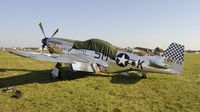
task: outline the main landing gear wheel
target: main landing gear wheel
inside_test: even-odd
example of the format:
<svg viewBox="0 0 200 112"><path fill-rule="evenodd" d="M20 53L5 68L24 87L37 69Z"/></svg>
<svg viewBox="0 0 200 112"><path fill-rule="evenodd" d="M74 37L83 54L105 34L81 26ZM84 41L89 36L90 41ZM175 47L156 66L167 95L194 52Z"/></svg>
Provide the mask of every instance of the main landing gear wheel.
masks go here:
<svg viewBox="0 0 200 112"><path fill-rule="evenodd" d="M60 70L62 66L62 63L57 63L53 70L52 70L50 74L50 78L56 78L61 79L61 71Z"/></svg>

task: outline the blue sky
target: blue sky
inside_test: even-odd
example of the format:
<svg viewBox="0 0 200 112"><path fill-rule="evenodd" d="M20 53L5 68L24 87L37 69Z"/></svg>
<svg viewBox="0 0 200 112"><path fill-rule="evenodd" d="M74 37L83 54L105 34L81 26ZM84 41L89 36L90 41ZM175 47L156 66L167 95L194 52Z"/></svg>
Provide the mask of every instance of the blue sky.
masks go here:
<svg viewBox="0 0 200 112"><path fill-rule="evenodd" d="M21 46L19 47L31 46L38 47L42 45L41 40L43 36L37 23L42 22L47 36L52 34L58 26L60 30L56 37L69 38L79 40L84 40L92 38L97 38L109 41L115 45L123 47L131 46L129 47L140 46L154 48L158 46L165 48L172 42L177 42L185 45L186 49L200 49L200 0L56 0L52 1L48 0L6 0L0 2L0 46L8 47Z"/></svg>

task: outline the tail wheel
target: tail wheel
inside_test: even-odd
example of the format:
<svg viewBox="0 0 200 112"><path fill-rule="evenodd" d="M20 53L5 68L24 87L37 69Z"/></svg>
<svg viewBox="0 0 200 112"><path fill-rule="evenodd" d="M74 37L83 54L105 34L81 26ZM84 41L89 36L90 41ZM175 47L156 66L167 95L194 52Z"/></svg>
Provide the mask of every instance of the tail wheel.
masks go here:
<svg viewBox="0 0 200 112"><path fill-rule="evenodd" d="M140 77L146 79L147 77L147 73L145 71L141 71L142 76Z"/></svg>

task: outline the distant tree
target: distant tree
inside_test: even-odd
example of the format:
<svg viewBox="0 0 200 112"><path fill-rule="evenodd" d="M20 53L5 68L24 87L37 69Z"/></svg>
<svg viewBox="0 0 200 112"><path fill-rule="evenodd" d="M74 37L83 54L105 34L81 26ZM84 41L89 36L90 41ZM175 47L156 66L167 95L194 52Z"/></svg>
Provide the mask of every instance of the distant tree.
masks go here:
<svg viewBox="0 0 200 112"><path fill-rule="evenodd" d="M156 47L154 50L154 55L161 55L159 54L164 52L164 50L159 48L160 47Z"/></svg>

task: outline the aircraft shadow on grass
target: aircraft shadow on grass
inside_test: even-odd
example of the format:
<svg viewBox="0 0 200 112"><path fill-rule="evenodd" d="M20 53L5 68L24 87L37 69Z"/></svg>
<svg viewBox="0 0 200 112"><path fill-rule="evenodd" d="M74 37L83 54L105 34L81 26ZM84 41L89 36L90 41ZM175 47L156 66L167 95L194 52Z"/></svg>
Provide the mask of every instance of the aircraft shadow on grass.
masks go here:
<svg viewBox="0 0 200 112"><path fill-rule="evenodd" d="M123 76L119 74L116 73L112 75L108 74L98 74L90 73L76 72L66 71L66 69L61 69L62 76L61 79L50 79L49 76L49 72L50 74L51 70L34 70L16 69L6 69L0 68L0 72L13 71L25 71L29 72L22 75L11 76L9 77L4 77L0 78L0 88L8 87L13 86L29 84L34 83L41 83L41 84L54 82L62 80L68 80L66 81L75 80L80 78L93 77L111 77L111 78L110 82L116 84L134 84L141 80L141 78L138 74L134 73L133 73L129 76Z"/></svg>

